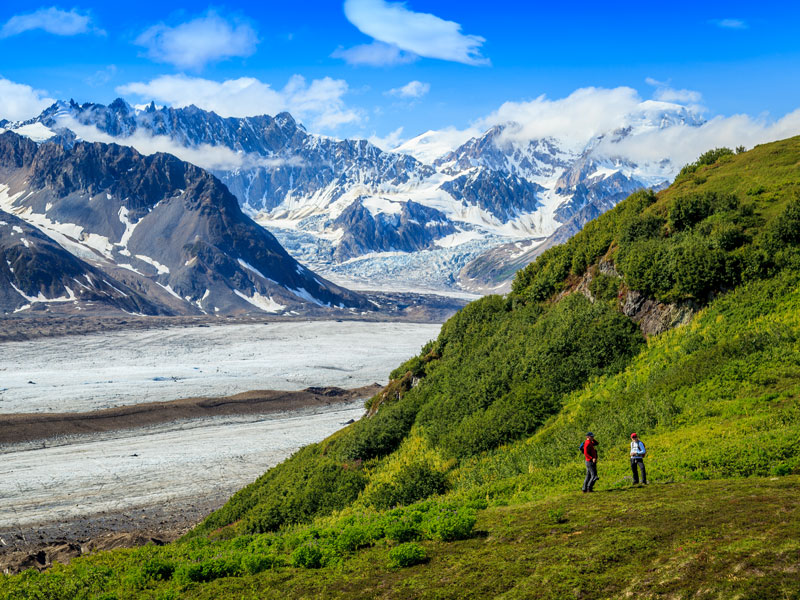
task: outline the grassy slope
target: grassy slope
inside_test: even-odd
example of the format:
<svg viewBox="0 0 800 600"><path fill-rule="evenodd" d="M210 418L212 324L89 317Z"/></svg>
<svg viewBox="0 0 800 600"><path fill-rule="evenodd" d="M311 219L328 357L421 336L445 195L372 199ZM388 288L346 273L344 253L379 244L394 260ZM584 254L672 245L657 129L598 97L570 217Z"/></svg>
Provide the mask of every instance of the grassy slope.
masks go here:
<svg viewBox="0 0 800 600"><path fill-rule="evenodd" d="M253 577L221 580L186 591L186 598L219 598L531 598L673 598L690 597L697 598L796 598L800 592L800 500L796 492L800 476L780 478L712 481L620 489L587 496L577 494L555 495L543 500L482 511L474 538L450 543L426 542L431 562L406 569L387 569L388 548L381 546L366 550L337 568L309 571L280 569Z"/></svg>
<svg viewBox="0 0 800 600"><path fill-rule="evenodd" d="M633 197L521 273L509 300L489 298L473 304L444 326L441 338L394 374L397 378L374 416L306 449L241 492L187 541L164 548L100 554L51 573L0 580L0 597L35 598L121 597L327 597L331 596L462 597L473 589L476 597L620 597L632 592L649 597L681 597L699 591L698 597L797 597L798 507L796 497L800 458L795 448L800 432L800 274L793 258L794 239L774 245L776 224L800 190L800 137L699 167L656 198ZM656 291L666 299L708 304L690 323L641 344L611 310L632 277L611 281L613 293L593 305L579 299L553 304L549 301L603 257L629 265L638 245L659 244L671 254L671 269L704 242L712 254L730 222L739 228L709 280L736 290L720 295L682 277L680 269ZM448 505L435 504L416 535L432 557L430 563L405 570L387 569L387 553L399 541L375 524L382 504L448 490ZM670 211L677 199L707 192L735 194L739 203L681 230L670 230ZM444 543L424 528L437 519L435 506L469 516L476 498L490 505L478 514L478 537ZM576 494L584 469L574 446L588 427L602 440L599 493L589 497ZM649 488L631 490L626 456L627 433L638 429L648 446ZM322 548L324 569L310 571L286 566L305 547ZM589 322L603 324L591 333L607 356L600 362L580 354ZM185 576L193 565L207 569L211 583L189 583ZM489 432L488 452L464 452L485 432ZM643 222L661 227L649 236L632 235ZM283 533L239 536L248 531L271 530L284 523ZM567 374L551 367L573 360ZM452 436L451 428L479 437ZM285 525L316 520L314 527ZM245 558L264 557L256 568ZM411 376L423 378L411 389Z"/></svg>

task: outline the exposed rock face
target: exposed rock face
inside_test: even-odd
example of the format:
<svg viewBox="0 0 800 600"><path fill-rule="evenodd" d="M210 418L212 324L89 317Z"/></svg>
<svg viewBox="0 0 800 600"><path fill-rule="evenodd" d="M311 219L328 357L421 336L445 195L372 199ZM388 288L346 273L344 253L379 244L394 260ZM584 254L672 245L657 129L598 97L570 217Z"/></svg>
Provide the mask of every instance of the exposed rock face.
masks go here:
<svg viewBox="0 0 800 600"><path fill-rule="evenodd" d="M638 325L643 334L649 337L690 322L699 307L691 302L666 304L645 296L637 291L623 288L624 293L618 297L620 311L627 316ZM581 293L592 302L596 301L591 291L591 285L595 275L595 269L590 268L578 281L558 295L558 300L572 293ZM622 279L613 262L601 258L596 269L598 273Z"/></svg>
<svg viewBox="0 0 800 600"><path fill-rule="evenodd" d="M143 290L158 288L172 297L173 308L183 312L227 313L259 311L274 312L316 306L368 307L366 298L323 280L291 258L272 235L243 214L235 197L210 173L165 153L145 156L128 147L95 143L76 143L70 148L52 142L39 145L10 132L0 134L0 182L4 189L3 208L19 214L77 254Z"/></svg>
<svg viewBox="0 0 800 600"><path fill-rule="evenodd" d="M113 309L131 313L154 314L170 314L170 308L146 298L111 276L72 255L36 228L15 216L0 210L0 314L49 308L67 312L80 305L96 305L100 308Z"/></svg>
<svg viewBox="0 0 800 600"><path fill-rule="evenodd" d="M628 290L622 304L622 312L638 324L643 333L648 336L656 335L674 327L688 323L698 309L693 303L675 304L665 304L644 296L636 291Z"/></svg>
<svg viewBox="0 0 800 600"><path fill-rule="evenodd" d="M337 259L344 260L360 255L371 250L412 252L430 247L434 241L455 232L455 228L442 212L411 201L398 203L396 212L379 212L373 215L364 205L362 201L352 203L334 222L337 226L341 226L345 233L336 250Z"/></svg>
<svg viewBox="0 0 800 600"><path fill-rule="evenodd" d="M441 189L449 193L452 197L469 205L478 206L505 223L524 214L533 212L541 205L537 195L546 189L514 174L498 172L480 168L473 172L461 175L442 184Z"/></svg>

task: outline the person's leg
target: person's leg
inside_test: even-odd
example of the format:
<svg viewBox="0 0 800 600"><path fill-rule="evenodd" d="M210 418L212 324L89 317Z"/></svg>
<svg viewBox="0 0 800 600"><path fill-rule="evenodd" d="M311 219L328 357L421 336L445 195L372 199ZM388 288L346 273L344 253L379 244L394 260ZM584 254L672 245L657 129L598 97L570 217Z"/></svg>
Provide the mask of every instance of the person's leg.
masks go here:
<svg viewBox="0 0 800 600"><path fill-rule="evenodd" d="M593 475L591 470L590 465L592 465L591 461L586 461L586 474L582 489L585 492L589 491L592 480Z"/></svg>
<svg viewBox="0 0 800 600"><path fill-rule="evenodd" d="M591 480L589 484L589 491L593 491L593 488L596 482L599 478L597 474L597 467L595 462L589 461L587 465L590 471L591 476Z"/></svg>
<svg viewBox="0 0 800 600"><path fill-rule="evenodd" d="M639 459L639 463L641 470L641 476L642 482L643 484L647 484L647 480L645 466L643 459Z"/></svg>
<svg viewBox="0 0 800 600"><path fill-rule="evenodd" d="M639 483L638 471L637 466L637 461L635 458L631 458L630 461L633 479L633 484L635 485Z"/></svg>

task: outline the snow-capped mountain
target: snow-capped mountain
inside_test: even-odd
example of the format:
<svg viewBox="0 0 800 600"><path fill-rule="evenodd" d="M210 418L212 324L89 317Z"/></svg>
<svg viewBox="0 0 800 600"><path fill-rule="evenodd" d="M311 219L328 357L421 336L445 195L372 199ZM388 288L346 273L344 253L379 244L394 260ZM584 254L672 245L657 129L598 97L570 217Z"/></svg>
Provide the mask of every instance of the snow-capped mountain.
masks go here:
<svg viewBox="0 0 800 600"><path fill-rule="evenodd" d="M637 188L662 186L672 178L680 165L642 162L620 157L614 150L621 142L656 129L703 122L681 105L648 101L626 119L624 126L587 139L549 136L531 138L522 124L511 122L493 126L480 135L467 138L454 131L427 132L392 151L384 151L365 140L339 140L309 133L288 114L226 119L193 106L177 109L151 105L135 108L120 99L107 106L58 102L30 122L6 123L5 127L39 140L54 137L67 146L76 138L129 144L146 153L160 148L213 171L237 198L244 211L276 235L292 255L330 278L376 287L396 281L396 277L382 278L381 272L398 272L406 264L403 285L434 288L453 287L462 268L494 247L577 231L591 215L601 214ZM488 283L462 277L464 287L485 290Z"/></svg>
<svg viewBox="0 0 800 600"><path fill-rule="evenodd" d="M3 226L4 276L19 297L3 304L16 310L36 297L41 303L84 298L86 285L94 285L94 294L108 293L109 286L131 301L126 306L115 296L118 306L130 312L163 312L181 314L226 314L259 311L277 313L321 307L360 310L371 306L366 298L322 279L290 257L270 233L243 214L235 197L210 173L165 153L144 156L128 146L87 142L38 144L12 132L0 133L0 208L30 224L20 235L23 246L32 244L38 253L38 263L50 261L39 278L29 269L11 271L15 260L37 265L34 259L20 258L19 242L11 246L18 223ZM47 241L49 237L80 260L70 262ZM139 301L146 296L157 309ZM56 258L41 259L44 250Z"/></svg>

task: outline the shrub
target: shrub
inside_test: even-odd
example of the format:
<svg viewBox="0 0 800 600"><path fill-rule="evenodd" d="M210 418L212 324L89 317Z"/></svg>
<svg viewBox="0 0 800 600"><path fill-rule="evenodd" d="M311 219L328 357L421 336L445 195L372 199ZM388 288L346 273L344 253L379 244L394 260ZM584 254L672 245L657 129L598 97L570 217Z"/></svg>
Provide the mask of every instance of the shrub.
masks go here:
<svg viewBox="0 0 800 600"><path fill-rule="evenodd" d="M441 507L437 512L429 516L423 523L423 529L426 536L432 539L443 541L451 541L469 538L472 534L473 529L476 522L476 516L475 511L464 507Z"/></svg>
<svg viewBox="0 0 800 600"><path fill-rule="evenodd" d="M711 212L711 203L709 194L693 194L686 196L678 197L674 198L670 204L668 214L668 225L671 231L680 231L691 227L708 217Z"/></svg>
<svg viewBox="0 0 800 600"><path fill-rule="evenodd" d="M740 246L749 240L742 227L736 224L728 222L722 222L714 225L711 232L711 240L713 245L725 251L730 251Z"/></svg>
<svg viewBox="0 0 800 600"><path fill-rule="evenodd" d="M636 217L630 221L624 223L621 227L619 238L620 243L628 243L643 239L648 239L658 237L662 234L665 222L663 218L657 215L647 214Z"/></svg>
<svg viewBox="0 0 800 600"><path fill-rule="evenodd" d="M392 568L400 568L407 567L422 563L427 560L427 554L424 548L418 544L410 542L396 546L389 553L389 566Z"/></svg>
<svg viewBox="0 0 800 600"><path fill-rule="evenodd" d="M155 581L165 581L171 578L175 570L175 564L160 557L154 557L147 560L139 567L127 574L125 578L127 585L135 589L141 589Z"/></svg>
<svg viewBox="0 0 800 600"><path fill-rule="evenodd" d="M797 197L790 201L782 213L771 222L765 234L765 247L773 252L791 245L800 245L800 197Z"/></svg>
<svg viewBox="0 0 800 600"><path fill-rule="evenodd" d="M232 557L221 557L207 560L202 562L185 564L181 565L175 570L174 579L179 583L185 585L192 582L201 583L209 582L223 577L240 576L242 573L240 562Z"/></svg>
<svg viewBox="0 0 800 600"><path fill-rule="evenodd" d="M621 249L618 257L617 266L624 275L628 287L638 291L647 296L659 298L665 297L675 284L672 268L672 260L669 241L665 240L652 239L650 240L641 240Z"/></svg>
<svg viewBox="0 0 800 600"><path fill-rule="evenodd" d="M735 282L736 276L733 265L729 263L726 253L722 250L708 247L705 243L691 242L676 248L674 255L675 286L678 293L693 298L702 300L706 299L711 292L728 286Z"/></svg>
<svg viewBox="0 0 800 600"><path fill-rule="evenodd" d="M363 525L352 524L344 527L336 538L336 546L339 551L344 552L351 552L371 545L374 541L372 531Z"/></svg>
<svg viewBox="0 0 800 600"><path fill-rule="evenodd" d="M596 300L601 301L611 301L617 299L621 282L620 278L601 273L597 273L593 278L589 286L589 290Z"/></svg>
<svg viewBox="0 0 800 600"><path fill-rule="evenodd" d="M398 510L388 514L383 524L384 534L387 539L397 542L407 542L421 538L421 531L420 524L423 518L423 514L417 510L408 511Z"/></svg>
<svg viewBox="0 0 800 600"><path fill-rule="evenodd" d="M777 476L783 476L788 475L792 473L792 468L788 464L784 463L780 463L776 465L771 469L771 474Z"/></svg>
<svg viewBox="0 0 800 600"><path fill-rule="evenodd" d="M561 524L567 521L563 507L559 507L554 509L548 509L547 513L548 517L548 521L553 524Z"/></svg>
<svg viewBox="0 0 800 600"><path fill-rule="evenodd" d="M318 543L313 542L304 544L295 549L290 558L291 565L295 567L309 568L314 569L319 568L323 566L323 553Z"/></svg>
<svg viewBox="0 0 800 600"><path fill-rule="evenodd" d="M241 566L243 571L249 574L256 574L266 570L274 568L279 566L283 566L284 562L283 559L274 554L246 554L241 561Z"/></svg>
<svg viewBox="0 0 800 600"><path fill-rule="evenodd" d="M391 483L382 483L376 486L374 490L369 496L369 500L377 509L385 509L395 506L408 505L433 495L444 493L447 489L447 479L445 474L435 469L425 462L415 462L403 466L394 476Z"/></svg>

